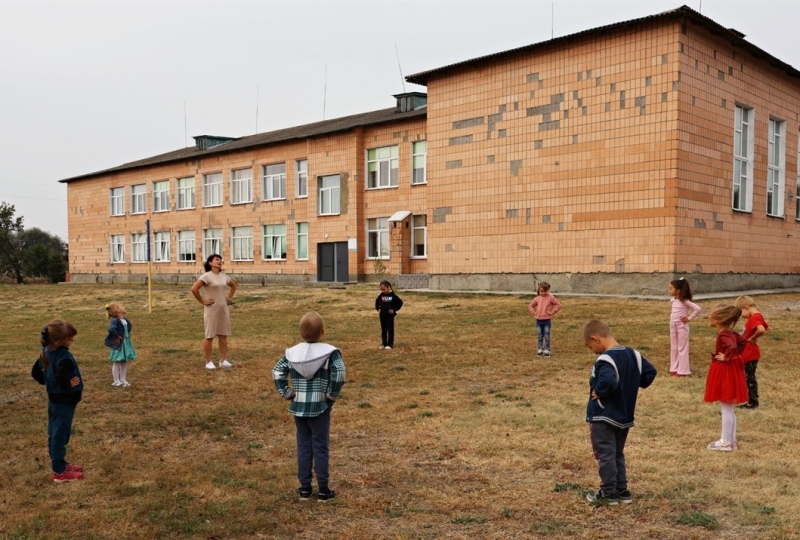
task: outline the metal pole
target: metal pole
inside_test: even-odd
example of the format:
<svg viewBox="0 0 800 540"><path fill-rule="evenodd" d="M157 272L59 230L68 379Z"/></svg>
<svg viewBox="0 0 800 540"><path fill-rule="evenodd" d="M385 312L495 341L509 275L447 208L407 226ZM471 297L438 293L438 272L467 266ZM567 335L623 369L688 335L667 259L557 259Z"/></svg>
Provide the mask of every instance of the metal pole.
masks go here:
<svg viewBox="0 0 800 540"><path fill-rule="evenodd" d="M146 222L146 243L147 272L148 294L148 314L152 313L152 282L151 259L150 225L150 221L149 218Z"/></svg>

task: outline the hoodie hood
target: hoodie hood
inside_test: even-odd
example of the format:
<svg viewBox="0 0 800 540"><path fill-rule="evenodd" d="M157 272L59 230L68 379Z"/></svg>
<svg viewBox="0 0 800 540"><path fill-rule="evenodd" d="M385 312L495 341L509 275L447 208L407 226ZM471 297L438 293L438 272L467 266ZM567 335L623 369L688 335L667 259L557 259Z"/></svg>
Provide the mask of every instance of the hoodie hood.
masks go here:
<svg viewBox="0 0 800 540"><path fill-rule="evenodd" d="M285 351L285 355L292 368L306 379L312 379L320 368L324 365L332 353L338 349L331 345L323 343L306 343L304 342L290 348Z"/></svg>

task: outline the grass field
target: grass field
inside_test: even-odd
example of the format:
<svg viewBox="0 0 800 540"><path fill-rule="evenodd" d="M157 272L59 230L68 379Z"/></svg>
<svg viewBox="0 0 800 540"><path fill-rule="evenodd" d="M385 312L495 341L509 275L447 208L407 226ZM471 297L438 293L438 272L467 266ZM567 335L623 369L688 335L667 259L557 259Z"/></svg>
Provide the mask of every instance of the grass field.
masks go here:
<svg viewBox="0 0 800 540"><path fill-rule="evenodd" d="M755 300L773 329L761 342L763 360L758 373L762 405L757 411L737 411L740 450L727 454L706 451L706 444L720 437L719 407L701 402L714 334L702 315L691 325L692 378L669 378L668 301L561 297L564 308L553 321L553 358L535 357L535 324L525 307L532 297L399 292L407 304L397 317L396 349L379 351L380 327L372 306L378 287L362 285L342 289L274 287L241 288L231 309L234 333L230 340L233 370L206 372L201 352L202 308L185 287L157 287L152 315L147 312L144 286L62 286L0 286L0 438L4 447L0 457L0 538L92 539L149 538L225 539L286 538L410 539L415 538L768 539L799 538L800 520L800 379L797 375L800 294L760 296ZM331 485L340 495L328 504L297 501L294 423L274 388L270 371L285 349L298 341L297 321L308 310L320 311L326 321L326 340L342 348L348 381L332 416ZM583 496L599 484L584 417L593 354L581 342L582 325L593 317L608 321L620 342L640 349L660 370L654 385L641 393L626 453L634 504L616 507L592 506ZM46 445L46 392L29 376L41 325L56 316L74 322L79 332L73 348L87 386L77 411L68 458L87 469L84 481L53 485ZM104 336L107 323L102 305L116 299L127 307L139 358L129 368L130 389L113 388ZM699 301L706 312L718 301Z"/></svg>

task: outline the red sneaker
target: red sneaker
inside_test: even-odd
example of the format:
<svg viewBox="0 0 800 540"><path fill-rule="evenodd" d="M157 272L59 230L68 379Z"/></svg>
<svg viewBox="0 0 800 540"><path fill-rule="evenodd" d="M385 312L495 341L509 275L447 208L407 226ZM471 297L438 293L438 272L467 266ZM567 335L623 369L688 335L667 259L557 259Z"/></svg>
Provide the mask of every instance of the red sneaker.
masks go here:
<svg viewBox="0 0 800 540"><path fill-rule="evenodd" d="M84 474L81 472L66 470L61 474L53 473L53 482L60 483L83 479Z"/></svg>
<svg viewBox="0 0 800 540"><path fill-rule="evenodd" d="M67 464L66 469L66 471L79 472L83 472L83 466L75 464Z"/></svg>

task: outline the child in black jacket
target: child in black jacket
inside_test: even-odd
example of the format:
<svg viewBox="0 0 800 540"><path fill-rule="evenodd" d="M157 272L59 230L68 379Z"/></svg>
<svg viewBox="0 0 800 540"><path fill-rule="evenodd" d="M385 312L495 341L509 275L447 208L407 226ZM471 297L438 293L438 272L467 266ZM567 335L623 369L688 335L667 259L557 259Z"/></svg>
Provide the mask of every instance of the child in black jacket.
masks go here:
<svg viewBox="0 0 800 540"><path fill-rule="evenodd" d="M378 311L381 325L382 344L380 348L390 350L394 347L394 318L403 305L403 301L393 290L391 283L386 280L380 281L380 288L381 292L378 296L375 302L375 309Z"/></svg>

